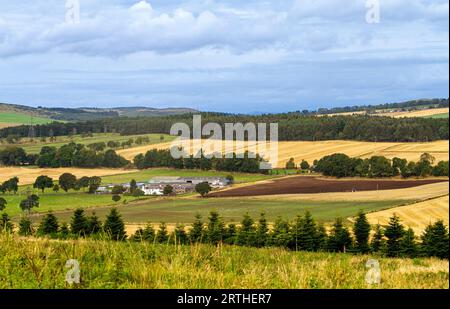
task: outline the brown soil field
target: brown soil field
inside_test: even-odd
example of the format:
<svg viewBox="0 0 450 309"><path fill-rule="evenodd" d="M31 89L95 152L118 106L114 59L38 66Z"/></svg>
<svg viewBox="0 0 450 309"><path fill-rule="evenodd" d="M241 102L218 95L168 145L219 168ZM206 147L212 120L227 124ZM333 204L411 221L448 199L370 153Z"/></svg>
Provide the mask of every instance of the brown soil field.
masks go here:
<svg viewBox="0 0 450 309"><path fill-rule="evenodd" d="M391 159L395 157L405 158L409 161L419 161L421 153L428 152L436 158L436 161L445 160L449 160L449 141L422 142L410 143L380 142L368 142L337 140L331 141L306 141L278 142L278 162L275 167L284 168L286 163L290 158L294 158L296 163L300 163L303 159L311 163L316 159L318 160L325 156L337 153L344 153L351 157L368 158L375 155L381 155ZM159 144L142 146L117 151L128 160L133 160L136 155L140 154L152 149L166 149L170 148L171 142ZM236 153L241 153L250 148L254 152L260 152L257 143L235 142L234 149ZM206 154L210 152L205 149Z"/></svg>
<svg viewBox="0 0 450 309"><path fill-rule="evenodd" d="M32 184L38 176L45 175L56 179L64 173L71 173L78 177L89 176L87 177L98 176L106 176L119 174L128 173L132 172L133 170L97 168L95 169L69 168L37 168L15 167L0 167L0 183L10 178L15 176L19 177L20 185Z"/></svg>
<svg viewBox="0 0 450 309"><path fill-rule="evenodd" d="M407 180L391 180L355 179L332 179L320 177L298 176L293 176L264 182L259 184L227 190L216 192L209 195L211 197L229 197L252 196L278 195L287 194L303 194L337 192L380 191L384 190L401 189L436 183L443 182L447 180L441 179Z"/></svg>

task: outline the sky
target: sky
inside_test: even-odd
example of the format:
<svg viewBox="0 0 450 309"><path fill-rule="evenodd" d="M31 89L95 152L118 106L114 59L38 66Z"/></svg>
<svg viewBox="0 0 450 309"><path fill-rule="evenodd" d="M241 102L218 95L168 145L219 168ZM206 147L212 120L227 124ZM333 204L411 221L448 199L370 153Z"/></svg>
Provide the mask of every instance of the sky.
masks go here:
<svg viewBox="0 0 450 309"><path fill-rule="evenodd" d="M117 107L121 106L188 107L208 111L251 113L292 111L328 107L395 102L421 98L448 98L449 91L449 2L442 0L245 0L185 0L78 0L80 7L79 23L67 15L66 0L0 0L0 102L53 107Z"/></svg>

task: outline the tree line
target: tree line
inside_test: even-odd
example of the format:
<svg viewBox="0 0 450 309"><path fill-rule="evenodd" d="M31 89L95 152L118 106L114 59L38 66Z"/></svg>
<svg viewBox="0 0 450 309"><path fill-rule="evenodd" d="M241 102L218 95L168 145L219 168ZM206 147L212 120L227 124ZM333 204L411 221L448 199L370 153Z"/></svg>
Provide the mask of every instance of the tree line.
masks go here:
<svg viewBox="0 0 450 309"><path fill-rule="evenodd" d="M441 161L434 165L436 159L428 153L423 153L418 162L409 161L396 157L391 160L383 156L373 156L367 159L356 158L352 158L344 154L335 154L326 156L319 160L314 162L313 171L321 173L326 176L343 177L353 177L357 176L364 177L378 177L376 178L387 177L400 176L404 178L413 177L440 176L449 176L449 161Z"/></svg>
<svg viewBox="0 0 450 309"><path fill-rule="evenodd" d="M67 167L80 167L84 168L105 167L115 168L124 167L130 164L130 162L116 153L112 148L105 151L101 151L98 146L99 145L88 147L82 144L76 144L72 142L58 148L51 146L43 146L38 154L27 154L23 148L15 146L9 146L0 151L0 163L7 166L36 165L40 167L52 168Z"/></svg>
<svg viewBox="0 0 450 309"><path fill-rule="evenodd" d="M305 141L336 140L341 139L380 142L419 142L439 140L449 140L449 124L447 119L412 118L372 117L367 115L339 116L325 116L321 117L306 115L301 112L294 112L290 113L255 115L248 115L213 113L201 113L203 123L211 122L218 123L224 132L225 123L279 123L279 141ZM83 133L104 133L108 132L119 133L123 135L148 134L148 133L169 134L173 124L182 122L188 124L192 131L192 114L158 117L136 117L132 118L124 117L72 123L54 123L34 126L37 136L44 137L70 135L74 132ZM26 137L29 133L29 126L24 125L10 128L4 128L0 130L0 138L8 138L8 136Z"/></svg>
<svg viewBox="0 0 450 309"><path fill-rule="evenodd" d="M22 216L19 222L18 234L24 236L47 236L64 239L83 237L94 237L119 241L146 242L164 244L175 244L186 245L200 243L215 245L222 244L253 247L280 247L295 251L326 252L340 252L356 254L378 254L390 257L404 257L413 258L421 256L449 259L449 236L448 229L441 220L429 224L418 239L411 228L406 229L401 223L399 217L394 214L386 226L376 225L371 236L372 228L363 212L359 211L350 228L345 225L343 219L337 218L329 231L323 225L316 222L309 212L297 217L292 223L279 217L271 229L263 212L257 222L246 213L239 225L233 224L226 225L220 215L214 211L210 213L207 222L203 222L201 216L197 214L191 228L187 229L182 225L178 224L170 234L165 223L161 223L156 231L151 223L137 230L131 237L127 237L124 221L116 208L112 208L103 224L94 212L91 216L86 216L84 210L80 208L75 210L69 224L65 223L60 224L56 216L51 212L44 216L35 231L29 216ZM8 215L3 212L0 222L0 229L12 232L14 227Z"/></svg>
<svg viewBox="0 0 450 309"><path fill-rule="evenodd" d="M195 157L191 155L186 158L173 159L170 150L164 149L160 150L156 149L152 149L143 154L137 155L134 159L134 166L139 169L144 169L158 167L167 167L179 169L193 169L210 170L236 172L251 173L261 173L260 164L263 160L259 155L252 155L246 151L241 159L234 153L228 158L224 156L220 158L213 157L209 159L201 150L199 155Z"/></svg>

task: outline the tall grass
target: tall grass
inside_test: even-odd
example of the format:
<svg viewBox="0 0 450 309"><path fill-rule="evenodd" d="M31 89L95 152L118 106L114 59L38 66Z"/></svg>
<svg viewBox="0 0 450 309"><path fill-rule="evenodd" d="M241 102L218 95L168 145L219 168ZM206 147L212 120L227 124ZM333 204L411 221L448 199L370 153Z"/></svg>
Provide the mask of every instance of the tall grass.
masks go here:
<svg viewBox="0 0 450 309"><path fill-rule="evenodd" d="M0 288L99 288L103 289L116 288L288 288L413 288L449 288L449 261L434 259L402 259L376 258L380 261L382 281L380 285L369 285L365 282L366 262L373 256L357 256L333 253L321 253L289 252L282 249L270 248L261 249L229 246L194 245L190 246L162 245L147 243L115 242L104 240L82 240L64 241L29 238L21 238L12 235L0 234ZM67 270L64 265L68 259L76 259L80 263L81 273L81 285L70 286L65 281Z"/></svg>

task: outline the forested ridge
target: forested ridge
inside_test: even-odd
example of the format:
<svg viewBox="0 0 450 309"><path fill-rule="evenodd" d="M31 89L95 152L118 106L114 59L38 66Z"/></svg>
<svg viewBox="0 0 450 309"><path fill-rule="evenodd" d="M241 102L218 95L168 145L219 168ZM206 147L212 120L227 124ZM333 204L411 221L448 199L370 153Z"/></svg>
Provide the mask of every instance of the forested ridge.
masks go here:
<svg viewBox="0 0 450 309"><path fill-rule="evenodd" d="M267 114L254 116L247 115L212 113L201 113L203 125L209 122L219 123L224 130L224 123L279 123L279 141L293 141L302 140L307 141L330 140L354 140L378 142L419 142L439 140L447 140L449 136L449 124L447 119L411 118L374 117L366 115L350 116L328 116L320 117L304 115L300 112L279 114ZM173 124L179 122L186 123L192 128L193 114L159 117L140 117L130 118L126 117L103 119L92 121L69 123L55 123L43 125L37 125L34 129L36 136L45 137L87 133L115 132L124 135L155 133L169 133ZM30 131L28 126L20 126L16 127L0 129L0 138L5 138L12 135L23 137L28 136Z"/></svg>

